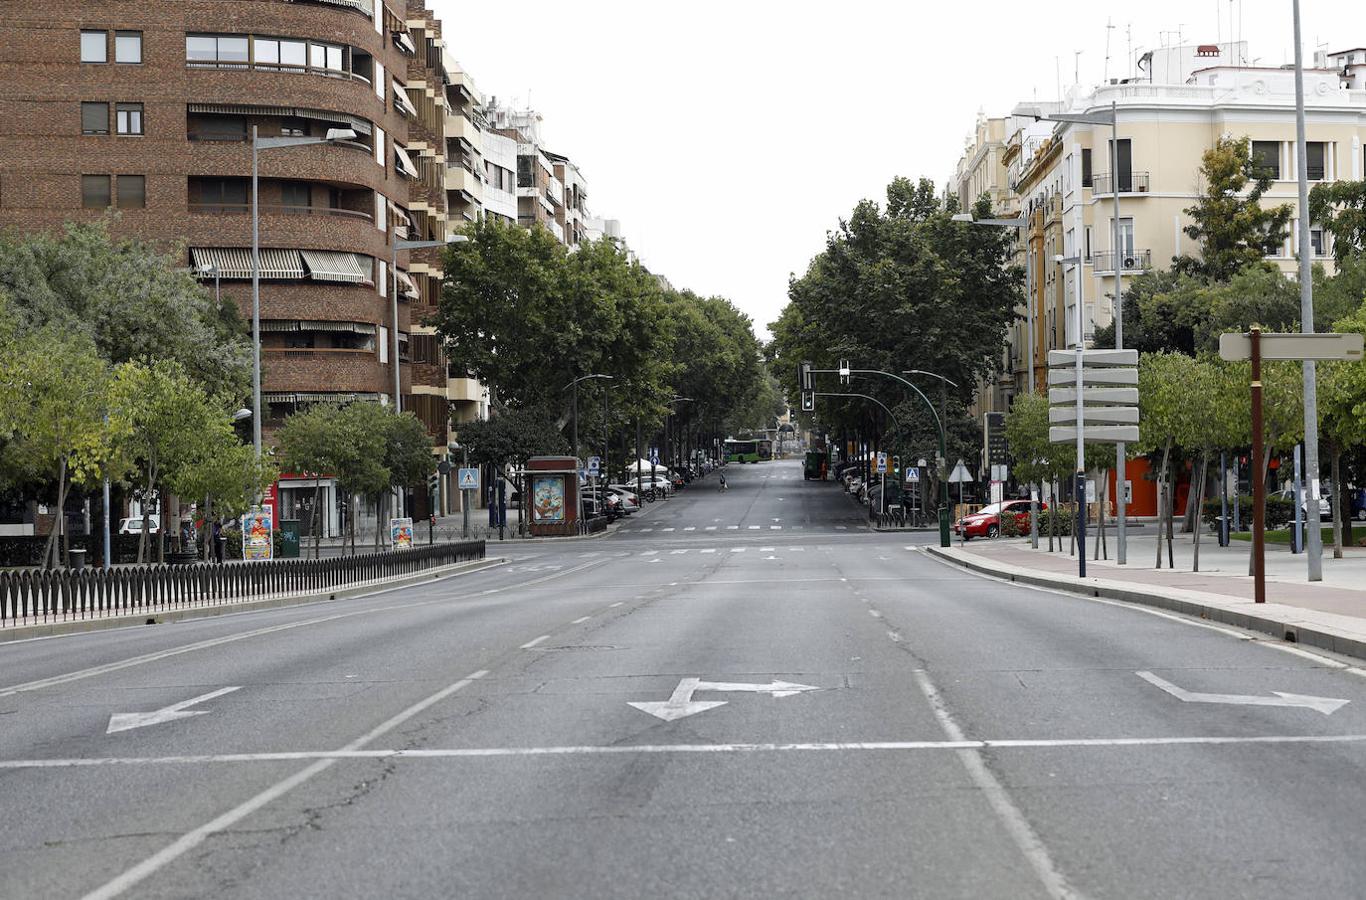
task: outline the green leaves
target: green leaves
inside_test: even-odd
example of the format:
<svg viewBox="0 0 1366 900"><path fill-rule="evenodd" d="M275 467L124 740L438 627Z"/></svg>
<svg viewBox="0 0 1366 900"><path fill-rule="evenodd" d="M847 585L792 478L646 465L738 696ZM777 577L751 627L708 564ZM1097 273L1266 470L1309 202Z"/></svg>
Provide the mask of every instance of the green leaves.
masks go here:
<svg viewBox="0 0 1366 900"><path fill-rule="evenodd" d="M1193 223L1183 229L1187 235L1201 243L1201 260L1185 257L1179 261L1179 268L1215 281L1227 280L1247 266L1262 264L1265 256L1280 247L1286 239L1293 209L1288 203L1264 210L1259 201L1273 183L1273 178L1252 159L1250 138L1221 137L1202 157L1203 191L1195 205L1184 210Z"/></svg>
<svg viewBox="0 0 1366 900"><path fill-rule="evenodd" d="M323 475L334 477L344 493L374 496L391 487L419 487L435 469L437 460L424 427L411 413L394 414L388 407L369 402L354 402L343 407L324 404L312 406L287 418L277 434L282 465L288 471L302 475Z"/></svg>

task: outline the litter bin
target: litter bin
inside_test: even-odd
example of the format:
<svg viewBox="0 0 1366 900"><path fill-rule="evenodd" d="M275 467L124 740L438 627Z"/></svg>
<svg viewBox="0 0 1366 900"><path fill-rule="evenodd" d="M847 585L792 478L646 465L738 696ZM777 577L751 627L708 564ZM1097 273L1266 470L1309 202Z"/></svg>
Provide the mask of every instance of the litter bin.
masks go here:
<svg viewBox="0 0 1366 900"><path fill-rule="evenodd" d="M73 549L69 551L70 564L69 568L74 571L79 571L84 569L86 565L86 557L87 551L83 549Z"/></svg>
<svg viewBox="0 0 1366 900"><path fill-rule="evenodd" d="M280 542L278 554L279 558L291 558L296 559L300 557L300 520L281 520L279 524Z"/></svg>

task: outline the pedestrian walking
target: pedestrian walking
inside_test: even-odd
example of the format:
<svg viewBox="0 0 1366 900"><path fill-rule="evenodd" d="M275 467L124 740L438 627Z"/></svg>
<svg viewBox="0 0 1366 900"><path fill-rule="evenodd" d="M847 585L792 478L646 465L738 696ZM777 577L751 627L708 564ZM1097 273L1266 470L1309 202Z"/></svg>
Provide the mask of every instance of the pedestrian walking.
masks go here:
<svg viewBox="0 0 1366 900"><path fill-rule="evenodd" d="M724 493L727 489L727 483L724 474L719 474L719 490Z"/></svg>

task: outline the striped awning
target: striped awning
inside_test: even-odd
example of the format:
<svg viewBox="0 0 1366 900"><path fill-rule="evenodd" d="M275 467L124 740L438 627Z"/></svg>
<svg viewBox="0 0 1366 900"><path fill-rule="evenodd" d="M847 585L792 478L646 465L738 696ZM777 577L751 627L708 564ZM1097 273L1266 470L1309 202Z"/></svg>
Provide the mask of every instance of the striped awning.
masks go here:
<svg viewBox="0 0 1366 900"><path fill-rule="evenodd" d="M394 31L393 36L395 43L401 50L410 55L415 56L417 52L414 44L406 31Z"/></svg>
<svg viewBox="0 0 1366 900"><path fill-rule="evenodd" d="M301 250L304 261L307 265L310 277L316 281L323 281L347 283L368 283L372 276L362 262L359 254L344 252L320 250Z"/></svg>
<svg viewBox="0 0 1366 900"><path fill-rule="evenodd" d="M395 79L392 85L393 89L395 108L404 115L415 119L419 113L409 99L406 93L406 88Z"/></svg>
<svg viewBox="0 0 1366 900"><path fill-rule="evenodd" d="M369 335L375 335L377 330L376 325L372 323L358 322L307 320L303 320L298 323L302 330L341 332Z"/></svg>
<svg viewBox="0 0 1366 900"><path fill-rule="evenodd" d="M372 134L372 126L368 120L345 113L319 109L260 105L191 103L187 105L187 111L192 114L275 116L291 118L301 118L347 125L359 134Z"/></svg>
<svg viewBox="0 0 1366 900"><path fill-rule="evenodd" d="M400 291L402 295L411 299L419 299L421 295L414 281L405 271L395 269L395 273L400 287Z"/></svg>
<svg viewBox="0 0 1366 900"><path fill-rule="evenodd" d="M211 278L216 270L216 277L223 279L250 279L252 275L252 253L250 249L234 248L191 248L193 266L202 274L208 273ZM260 248L259 253L260 277L268 279L301 279L305 276L298 250Z"/></svg>
<svg viewBox="0 0 1366 900"><path fill-rule="evenodd" d="M292 2L315 2L362 11L368 15L373 15L374 8L372 4L372 0L292 0Z"/></svg>
<svg viewBox="0 0 1366 900"><path fill-rule="evenodd" d="M419 173L404 148L396 144L394 145L395 157L395 165L397 170L402 174L415 179L419 178Z"/></svg>

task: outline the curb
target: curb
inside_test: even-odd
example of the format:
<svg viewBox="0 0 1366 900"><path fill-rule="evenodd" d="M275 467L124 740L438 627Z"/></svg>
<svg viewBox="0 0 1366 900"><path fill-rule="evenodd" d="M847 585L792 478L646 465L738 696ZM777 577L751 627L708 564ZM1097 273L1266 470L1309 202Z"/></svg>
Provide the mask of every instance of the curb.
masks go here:
<svg viewBox="0 0 1366 900"><path fill-rule="evenodd" d="M229 614L295 606L371 595L449 577L474 573L507 564L509 560L500 556L473 561L458 563L388 581L326 591L225 604L140 613L93 619L77 619L58 622L19 626L0 631L0 644L24 640L155 624L162 624Z"/></svg>
<svg viewBox="0 0 1366 900"><path fill-rule="evenodd" d="M943 552L943 548L925 547L926 552L951 564L982 574L1016 583L1059 590L1075 594L1147 606L1266 634L1289 643L1297 643L1366 660L1366 640L1351 637L1314 625L1305 625L1295 621L1233 610L1218 605L1174 597L1151 588L1142 590L1099 579L1089 579L1084 583L1062 577L1042 574L1006 564L993 565L963 558Z"/></svg>

